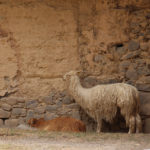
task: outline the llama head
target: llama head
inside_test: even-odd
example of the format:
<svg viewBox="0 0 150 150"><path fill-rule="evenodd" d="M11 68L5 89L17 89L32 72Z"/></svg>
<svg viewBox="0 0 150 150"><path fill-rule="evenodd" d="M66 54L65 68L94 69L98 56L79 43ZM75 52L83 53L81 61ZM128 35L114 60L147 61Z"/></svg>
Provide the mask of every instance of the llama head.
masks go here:
<svg viewBox="0 0 150 150"><path fill-rule="evenodd" d="M46 120L43 119L45 118L35 119L37 118L32 118L28 120L28 124L32 127L34 127L38 124Z"/></svg>
<svg viewBox="0 0 150 150"><path fill-rule="evenodd" d="M70 79L72 75L73 76L80 75L78 74L82 71L69 71L71 72L67 72L63 77L64 82L65 81Z"/></svg>
<svg viewBox="0 0 150 150"><path fill-rule="evenodd" d="M32 119L29 119L28 123L31 127L35 127L34 126L37 122L38 120L34 118L30 118Z"/></svg>

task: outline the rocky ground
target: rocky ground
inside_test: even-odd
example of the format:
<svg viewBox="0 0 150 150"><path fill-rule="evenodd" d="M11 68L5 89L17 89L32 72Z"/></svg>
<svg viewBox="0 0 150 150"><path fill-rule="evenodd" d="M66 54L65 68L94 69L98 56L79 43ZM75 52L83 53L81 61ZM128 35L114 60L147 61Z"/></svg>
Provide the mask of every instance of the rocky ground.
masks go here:
<svg viewBox="0 0 150 150"><path fill-rule="evenodd" d="M103 133L99 135L95 133L91 132L92 133L61 133L47 132L35 130L31 130L27 129L25 130L21 129L17 129L1 128L0 131L0 150L35 150L33 149L40 150L77 150L75 149L82 150L134 150L141 150L150 149L150 135L148 134L134 134L130 135L121 133Z"/></svg>

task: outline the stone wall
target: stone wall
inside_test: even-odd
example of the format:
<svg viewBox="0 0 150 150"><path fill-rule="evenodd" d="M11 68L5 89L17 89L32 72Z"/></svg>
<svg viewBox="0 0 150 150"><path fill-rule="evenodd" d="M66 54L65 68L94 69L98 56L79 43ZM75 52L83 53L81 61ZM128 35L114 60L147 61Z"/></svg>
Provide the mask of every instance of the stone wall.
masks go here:
<svg viewBox="0 0 150 150"><path fill-rule="evenodd" d="M79 69L85 72L82 82L83 86L88 87L103 83L108 83L125 82L133 85L137 87L140 93L141 101L141 113L143 121L144 132L150 132L150 111L149 113L150 105L150 5L149 0L132 0L128 1L114 0L42 0L15 0L11 1L7 0L0 0L0 89L0 117L1 119L0 124L15 126L26 121L31 117L43 117L49 119L62 115L69 115L76 118L84 120L90 130L95 129L95 122L85 114L81 108L75 104L73 100L64 92L65 86L62 77L65 72ZM115 130L115 124L111 126L104 122L104 130ZM123 123L119 121L120 126L118 130L124 129Z"/></svg>
<svg viewBox="0 0 150 150"><path fill-rule="evenodd" d="M79 109L80 109L78 105L75 102L74 104L74 100L69 97L65 91L61 92L52 91L49 95L45 97L41 97L40 99L33 100L28 100L24 98L20 97L12 97L1 100L0 117L0 125L2 126L6 125L4 126L14 127L20 124L26 124L27 121L31 118L44 118L45 120L49 120L59 116L69 116L73 117L77 119L82 119L80 118Z"/></svg>

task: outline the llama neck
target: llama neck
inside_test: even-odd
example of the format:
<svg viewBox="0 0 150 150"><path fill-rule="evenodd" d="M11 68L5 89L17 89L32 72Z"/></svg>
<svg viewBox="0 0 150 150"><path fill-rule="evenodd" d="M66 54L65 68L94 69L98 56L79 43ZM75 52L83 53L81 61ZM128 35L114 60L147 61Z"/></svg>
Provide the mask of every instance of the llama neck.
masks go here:
<svg viewBox="0 0 150 150"><path fill-rule="evenodd" d="M69 92L70 90L71 94L74 94L72 96L76 95L76 93L79 87L80 89L82 87L80 81L79 77L77 76L72 76L70 80L69 88Z"/></svg>
<svg viewBox="0 0 150 150"><path fill-rule="evenodd" d="M80 80L78 76L72 76L70 80L69 91L70 93L78 104L81 106L82 105L82 101L81 98L82 100L82 95L81 91L83 88L81 85Z"/></svg>

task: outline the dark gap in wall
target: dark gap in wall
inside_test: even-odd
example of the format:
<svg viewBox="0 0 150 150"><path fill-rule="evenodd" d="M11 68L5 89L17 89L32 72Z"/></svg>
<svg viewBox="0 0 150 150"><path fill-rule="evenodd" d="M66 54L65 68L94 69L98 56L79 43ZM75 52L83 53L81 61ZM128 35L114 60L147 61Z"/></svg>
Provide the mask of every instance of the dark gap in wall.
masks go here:
<svg viewBox="0 0 150 150"><path fill-rule="evenodd" d="M117 44L116 43L116 48L122 47L125 46L121 43Z"/></svg>
<svg viewBox="0 0 150 150"><path fill-rule="evenodd" d="M5 125L5 121L9 118L1 118L3 122L4 126Z"/></svg>

